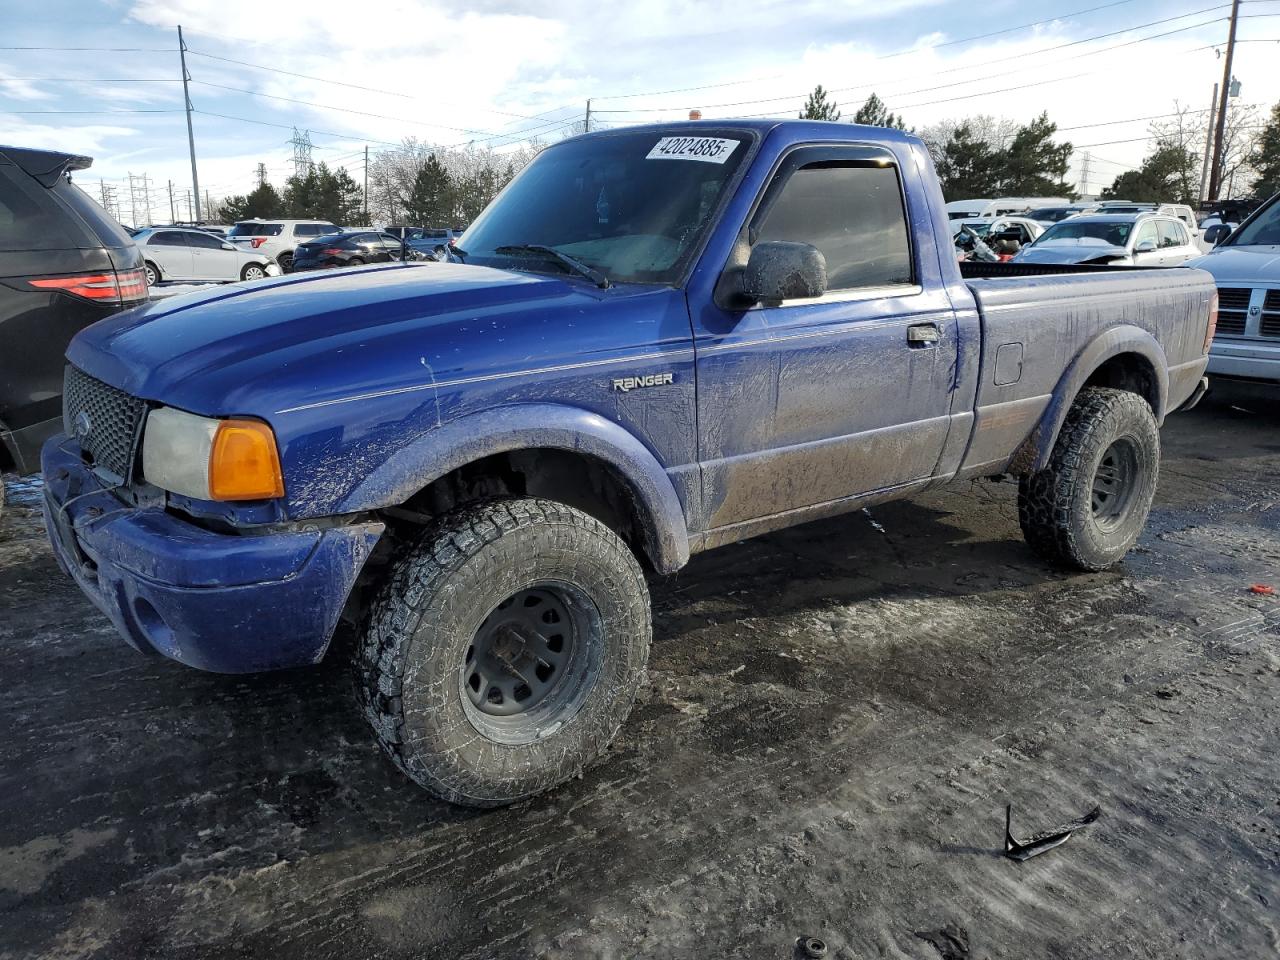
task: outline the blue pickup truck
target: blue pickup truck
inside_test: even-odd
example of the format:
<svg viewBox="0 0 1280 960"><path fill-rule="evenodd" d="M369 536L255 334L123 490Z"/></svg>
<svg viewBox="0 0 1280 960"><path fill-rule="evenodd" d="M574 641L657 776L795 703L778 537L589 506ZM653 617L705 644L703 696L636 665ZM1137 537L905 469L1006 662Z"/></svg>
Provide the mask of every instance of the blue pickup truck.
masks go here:
<svg viewBox="0 0 1280 960"><path fill-rule="evenodd" d="M1200 271L957 264L943 199L922 142L898 131L824 122L725 121L629 128L572 138L545 149L461 236L447 262L391 264L226 287L133 309L81 332L68 349L63 433L43 448L47 525L60 563L135 648L209 671L245 672L312 664L324 657L340 624L349 623L362 706L384 751L418 784L451 801L478 806L505 804L565 781L601 752L627 716L644 675L652 630L646 575L676 572L698 551L970 477L1017 476L1022 527L1031 546L1050 561L1092 571L1120 561L1143 529L1158 477L1159 427L1166 414L1199 398L1216 309L1214 284Z"/></svg>

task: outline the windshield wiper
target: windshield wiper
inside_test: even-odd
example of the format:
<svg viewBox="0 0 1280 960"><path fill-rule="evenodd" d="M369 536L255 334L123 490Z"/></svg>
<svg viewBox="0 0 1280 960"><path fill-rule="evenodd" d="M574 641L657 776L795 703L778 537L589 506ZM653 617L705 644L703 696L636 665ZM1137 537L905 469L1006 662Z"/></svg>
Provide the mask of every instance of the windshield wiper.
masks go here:
<svg viewBox="0 0 1280 960"><path fill-rule="evenodd" d="M607 276L598 270L571 256L546 245L538 244L515 244L496 247L494 252L501 255L518 256L527 256L532 255L536 258L551 262L559 262L577 274L589 280L602 289L606 289L612 286Z"/></svg>

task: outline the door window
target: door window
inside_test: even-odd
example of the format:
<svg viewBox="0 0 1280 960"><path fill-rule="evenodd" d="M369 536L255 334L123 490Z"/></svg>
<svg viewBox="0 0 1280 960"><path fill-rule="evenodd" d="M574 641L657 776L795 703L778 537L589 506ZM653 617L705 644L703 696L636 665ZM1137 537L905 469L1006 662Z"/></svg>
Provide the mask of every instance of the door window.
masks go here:
<svg viewBox="0 0 1280 960"><path fill-rule="evenodd" d="M792 172L768 210L752 242L787 241L808 243L820 250L826 259L829 291L907 284L912 283L912 265L901 188L896 167L873 161L821 161L802 166Z"/></svg>
<svg viewBox="0 0 1280 960"><path fill-rule="evenodd" d="M185 234L188 243L193 247L203 249L212 249L221 250L223 245L220 239L209 234L192 232Z"/></svg>
<svg viewBox="0 0 1280 960"><path fill-rule="evenodd" d="M1186 245L1187 241L1184 230L1181 224L1175 220L1163 220L1158 223L1158 229L1161 248L1177 247Z"/></svg>
<svg viewBox="0 0 1280 960"><path fill-rule="evenodd" d="M179 231L163 231L153 234L148 242L148 246L160 246L183 247L187 247L187 235Z"/></svg>
<svg viewBox="0 0 1280 960"><path fill-rule="evenodd" d="M1135 250L1149 241L1157 247L1159 246L1159 239L1156 224L1148 222L1140 227L1135 240Z"/></svg>

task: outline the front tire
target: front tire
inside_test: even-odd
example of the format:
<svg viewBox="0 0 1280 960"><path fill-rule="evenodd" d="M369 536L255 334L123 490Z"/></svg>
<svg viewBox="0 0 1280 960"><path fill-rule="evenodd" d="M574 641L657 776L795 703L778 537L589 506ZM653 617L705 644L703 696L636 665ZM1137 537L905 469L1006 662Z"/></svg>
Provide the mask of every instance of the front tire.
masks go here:
<svg viewBox="0 0 1280 960"><path fill-rule="evenodd" d="M557 502L532 498L494 501L460 509L436 521L398 563L373 608L357 657L357 678L366 714L383 749L409 778L446 801L477 807L501 806L544 791L576 775L606 747L628 715L645 672L651 635L649 599L645 578L632 552L616 534L589 515Z"/></svg>
<svg viewBox="0 0 1280 960"><path fill-rule="evenodd" d="M1087 571L1100 571L1118 562L1131 549L1145 525L1158 481L1160 446L1158 428L1151 408L1143 398L1131 392L1092 386L1081 391L1066 418L1046 469L1019 480L1019 520L1027 543L1050 562Z"/></svg>
<svg viewBox="0 0 1280 960"><path fill-rule="evenodd" d="M265 269L261 265L252 263L247 265L242 269L241 276L241 281L247 281L258 280L263 279L266 275Z"/></svg>

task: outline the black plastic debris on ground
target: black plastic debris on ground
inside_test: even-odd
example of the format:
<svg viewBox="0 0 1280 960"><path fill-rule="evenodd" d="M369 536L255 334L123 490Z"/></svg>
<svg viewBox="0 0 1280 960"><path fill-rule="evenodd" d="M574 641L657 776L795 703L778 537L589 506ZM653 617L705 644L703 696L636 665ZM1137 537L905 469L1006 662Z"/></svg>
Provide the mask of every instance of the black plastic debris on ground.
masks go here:
<svg viewBox="0 0 1280 960"><path fill-rule="evenodd" d="M819 937L809 936L796 939L796 954L805 960L818 960L827 956L828 950L826 942Z"/></svg>
<svg viewBox="0 0 1280 960"><path fill-rule="evenodd" d="M1006 823L1004 843L1004 856L1017 861L1024 861L1053 849L1066 842L1074 832L1098 820L1101 815L1100 806L1096 806L1081 817L1046 831L1031 836L1021 841L1015 839L1011 831L1011 816L1012 804L1006 805Z"/></svg>
<svg viewBox="0 0 1280 960"><path fill-rule="evenodd" d="M956 925L948 924L938 930L930 931L916 931L914 935L918 938L930 944L936 949L943 960L969 960L970 956L969 936L966 929Z"/></svg>

